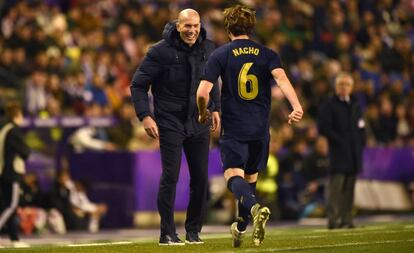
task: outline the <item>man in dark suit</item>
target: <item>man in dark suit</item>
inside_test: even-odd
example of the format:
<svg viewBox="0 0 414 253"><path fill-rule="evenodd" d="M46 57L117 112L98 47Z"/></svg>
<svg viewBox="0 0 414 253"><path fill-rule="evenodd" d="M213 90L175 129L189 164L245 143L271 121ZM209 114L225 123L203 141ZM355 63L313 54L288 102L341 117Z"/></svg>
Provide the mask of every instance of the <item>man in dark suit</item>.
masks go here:
<svg viewBox="0 0 414 253"><path fill-rule="evenodd" d="M206 207L208 180L209 125L203 125L198 122L198 113L196 105L196 93L203 68L209 56L214 49L214 43L206 38L206 32L201 26L199 14L195 10L187 9L180 12L178 20L168 23L165 27L162 40L151 47L134 75L131 86L132 98L138 118L142 121L147 134L154 139L159 137L162 165L162 173L158 195L158 208L161 218L161 232L159 245L180 245L184 244L177 235L174 220L174 207L176 187L180 168L181 158L183 149L187 159L191 179L190 184L190 198L185 225L186 232L186 244L201 244L199 233L202 226L204 211ZM218 86L211 94L213 98L213 102L209 104L212 122L212 130L218 127L220 119L219 115L220 105L219 91ZM154 109L154 115L150 110L148 93L150 86L153 95Z"/></svg>
<svg viewBox="0 0 414 253"><path fill-rule="evenodd" d="M336 77L335 84L335 95L329 98L321 107L319 113L318 122L320 133L328 138L329 146L329 157L330 161L328 195L328 229L343 228L353 228L352 211L354 196L354 189L357 175L362 167L362 154L365 143L365 124L362 117L361 109L357 101L351 94L353 87L354 81L351 75L347 73L341 73Z"/></svg>

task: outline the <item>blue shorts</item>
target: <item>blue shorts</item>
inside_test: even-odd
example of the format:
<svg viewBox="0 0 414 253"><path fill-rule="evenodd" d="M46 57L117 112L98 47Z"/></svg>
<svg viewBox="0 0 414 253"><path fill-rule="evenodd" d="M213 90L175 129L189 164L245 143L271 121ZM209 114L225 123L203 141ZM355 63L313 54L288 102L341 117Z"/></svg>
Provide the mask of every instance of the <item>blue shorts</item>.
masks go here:
<svg viewBox="0 0 414 253"><path fill-rule="evenodd" d="M262 139L245 141L243 140L237 140L231 137L222 136L219 141L220 145L221 157L223 168L224 171L229 168L240 168L244 170L245 174L251 175L256 173L261 170L266 169L269 153L269 136Z"/></svg>

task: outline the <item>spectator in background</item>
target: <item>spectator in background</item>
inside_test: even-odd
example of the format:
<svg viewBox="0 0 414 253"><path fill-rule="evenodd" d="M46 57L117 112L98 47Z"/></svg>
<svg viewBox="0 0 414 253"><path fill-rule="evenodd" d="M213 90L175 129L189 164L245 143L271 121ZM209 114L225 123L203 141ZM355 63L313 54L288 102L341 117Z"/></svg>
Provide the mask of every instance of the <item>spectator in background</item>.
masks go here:
<svg viewBox="0 0 414 253"><path fill-rule="evenodd" d="M88 102L92 103L96 103L102 106L104 106L108 105L108 100L107 96L105 92L105 82L104 78L97 74L94 74L93 79L91 83L87 85L87 93L86 98Z"/></svg>
<svg viewBox="0 0 414 253"><path fill-rule="evenodd" d="M30 79L27 84L26 89L26 96L27 110L30 114L35 115L40 111L46 108L47 98L46 85L48 76L44 71L40 70L35 70L32 74Z"/></svg>
<svg viewBox="0 0 414 253"><path fill-rule="evenodd" d="M186 232L186 242L190 244L199 244L203 243L199 236L202 226L207 197L208 181L209 126L198 122L198 115L195 98L196 93L203 67L214 47L213 43L206 39L206 31L201 26L199 14L194 9L187 9L180 12L178 20L168 23L165 27L163 34L164 39L149 49L148 53L134 75L131 86L132 98L138 118L142 121L147 134L151 137L160 140L162 171L158 195L158 208L161 218L160 245L182 245L183 243L177 235L174 220L174 207L176 186L178 179L183 148L187 159L190 175L190 198L185 226ZM218 86L212 91L213 103L209 107L212 112L212 131L219 125L219 117L220 103ZM148 94L150 87L154 98L154 116L150 111Z"/></svg>
<svg viewBox="0 0 414 253"><path fill-rule="evenodd" d="M4 87L15 88L19 88L20 86L20 81L17 75L13 73L13 49L9 48L5 48L1 50L0 51L0 88Z"/></svg>
<svg viewBox="0 0 414 253"><path fill-rule="evenodd" d="M305 201L305 206L303 211L302 216L306 216L315 215L321 216L324 214L325 206L325 192L327 181L327 177L329 166L329 159L328 154L329 148L328 143L326 137L321 136L316 139L313 151L310 155L306 157L303 170L306 183L305 194L304 193Z"/></svg>
<svg viewBox="0 0 414 253"><path fill-rule="evenodd" d="M135 113L133 105L130 103L130 99L125 99L124 103L121 106L116 113L116 124L108 130L108 134L109 138L119 149L128 151L151 150L157 150L159 147L159 142L146 134L144 127L137 119Z"/></svg>
<svg viewBox="0 0 414 253"><path fill-rule="evenodd" d="M397 135L397 119L394 114L394 106L387 94L386 96L381 97L379 107L380 105L379 112L379 126L380 126L378 139L378 143L382 145L389 146L393 145Z"/></svg>
<svg viewBox="0 0 414 253"><path fill-rule="evenodd" d="M20 206L18 210L19 224L22 231L25 235L31 234L35 231L40 232L46 225L47 220L46 205L46 200L45 196L41 190L39 186L38 178L35 173L28 173L24 175L23 182L21 186L22 190L20 202Z"/></svg>
<svg viewBox="0 0 414 253"><path fill-rule="evenodd" d="M116 110L116 120L117 122L115 126L111 127L108 131L109 139L115 143L121 150L129 150L129 145L134 137L134 120L136 120L136 115L135 117L134 109L130 101L125 101L121 106L117 112Z"/></svg>
<svg viewBox="0 0 414 253"><path fill-rule="evenodd" d="M379 110L378 105L374 103L367 105L367 109L365 113L366 130L367 142L367 146L372 146L377 145L377 141L379 137L381 129L381 127L379 119Z"/></svg>
<svg viewBox="0 0 414 253"><path fill-rule="evenodd" d="M147 135L146 131L143 125L139 123L135 126L134 125L133 133L133 137L128 146L128 150L133 151L139 151L146 150L148 151L159 150L159 142L151 137Z"/></svg>
<svg viewBox="0 0 414 253"><path fill-rule="evenodd" d="M75 183L68 183L67 186L70 191L70 200L73 207L75 211L79 217L89 216L88 231L93 233L98 232L99 228L99 223L102 216L106 214L107 210L107 205L102 203L95 203L90 201L86 193L86 189L84 184L78 181L73 182Z"/></svg>
<svg viewBox="0 0 414 253"><path fill-rule="evenodd" d="M395 114L397 122L396 123L397 144L397 145L402 146L404 142L404 140L406 140L410 134L410 129L409 124L407 118L407 110L405 105L401 103L396 105L395 110Z"/></svg>
<svg viewBox="0 0 414 253"><path fill-rule="evenodd" d="M21 206L25 206L38 207L44 208L45 206L45 197L40 188L37 175L34 173L26 173L23 178L23 182L21 186L22 190L21 202Z"/></svg>
<svg viewBox="0 0 414 253"><path fill-rule="evenodd" d="M347 73L340 73L335 80L335 95L328 99L321 107L319 114L319 124L320 133L328 139L329 147L329 157L330 161L329 176L328 219L328 229L347 228L354 228L352 211L354 196L354 190L357 174L362 168L362 153L365 142L365 123L362 117L362 113L359 105L355 98L351 95L354 83L353 77Z"/></svg>
<svg viewBox="0 0 414 253"><path fill-rule="evenodd" d="M285 157L282 158L280 164L280 171L278 175L278 186L279 184L278 198L281 214L281 218L286 219L299 219L303 203L301 196L305 188L305 181L303 172L304 168L304 161L307 149L307 142L302 138L298 137L292 141L291 147Z"/></svg>
<svg viewBox="0 0 414 253"><path fill-rule="evenodd" d="M66 74L61 83L64 95L64 100L63 104L64 108L68 109L69 112L72 112L78 115L81 115L85 113L86 103L86 98L87 94L85 86L85 73L79 73L75 74Z"/></svg>
<svg viewBox="0 0 414 253"><path fill-rule="evenodd" d="M23 176L25 172L25 165L24 161L29 157L30 152L29 148L25 142L22 134L19 129L19 125L23 124L23 116L21 107L15 103L10 103L5 106L5 117L0 123L0 195L0 230L7 224L7 231L13 247L29 247L29 245L23 242L19 241L18 230L18 226L16 217L16 210L19 204L19 198Z"/></svg>
<svg viewBox="0 0 414 253"><path fill-rule="evenodd" d="M71 193L70 189L74 184L71 178L70 173L68 169L62 169L58 172L56 180L53 186L49 192L49 207L58 211L59 215L61 214L63 216L65 225L61 231L72 230L84 230L88 228L89 220L88 216L85 215L81 216L73 206L71 200Z"/></svg>
<svg viewBox="0 0 414 253"><path fill-rule="evenodd" d="M106 129L100 127L96 127L91 125L87 125L79 128L71 135L69 140L73 147L75 152L82 152L86 150L101 151L112 151L116 149L116 145L109 141L107 131ZM93 118L99 117L103 117L103 107L96 103L92 103L87 107L86 116Z"/></svg>

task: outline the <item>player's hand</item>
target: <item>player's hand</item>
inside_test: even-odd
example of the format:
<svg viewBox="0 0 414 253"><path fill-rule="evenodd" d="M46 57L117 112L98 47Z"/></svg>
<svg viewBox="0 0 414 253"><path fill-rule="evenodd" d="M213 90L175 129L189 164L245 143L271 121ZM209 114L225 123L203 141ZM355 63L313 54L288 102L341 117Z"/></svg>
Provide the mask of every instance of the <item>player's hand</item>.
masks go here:
<svg viewBox="0 0 414 253"><path fill-rule="evenodd" d="M302 108L296 108L298 109L294 109L288 117L289 118L288 123L288 124L292 124L294 122L298 122L302 119L303 113L303 112Z"/></svg>
<svg viewBox="0 0 414 253"><path fill-rule="evenodd" d="M212 119L210 128L211 132L214 132L220 125L221 121L220 117L219 112L215 111L211 113L211 119Z"/></svg>
<svg viewBox="0 0 414 253"><path fill-rule="evenodd" d="M211 118L211 112L207 109L204 114L200 114L198 120L201 124L205 124L209 122L210 122Z"/></svg>
<svg viewBox="0 0 414 253"><path fill-rule="evenodd" d="M149 136L154 139L157 139L159 136L158 128L156 123L151 116L146 116L143 120L143 125L146 132L148 136Z"/></svg>

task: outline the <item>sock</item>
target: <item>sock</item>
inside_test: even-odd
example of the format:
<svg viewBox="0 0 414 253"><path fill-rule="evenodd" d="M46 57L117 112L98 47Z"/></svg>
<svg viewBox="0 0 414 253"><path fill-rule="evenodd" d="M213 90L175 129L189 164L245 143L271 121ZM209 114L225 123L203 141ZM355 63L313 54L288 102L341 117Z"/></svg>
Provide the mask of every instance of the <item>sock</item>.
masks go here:
<svg viewBox="0 0 414 253"><path fill-rule="evenodd" d="M238 205L238 207L239 217L237 221L237 227L238 231L245 231L249 223L251 215L250 214L250 210L244 207L239 200ZM255 195L256 189L256 182L252 183L249 183L250 188L251 192Z"/></svg>
<svg viewBox="0 0 414 253"><path fill-rule="evenodd" d="M245 208L250 211L253 205L257 203L255 196L252 193L249 185L242 177L238 176L232 176L228 181L228 188L234 195L241 205Z"/></svg>

